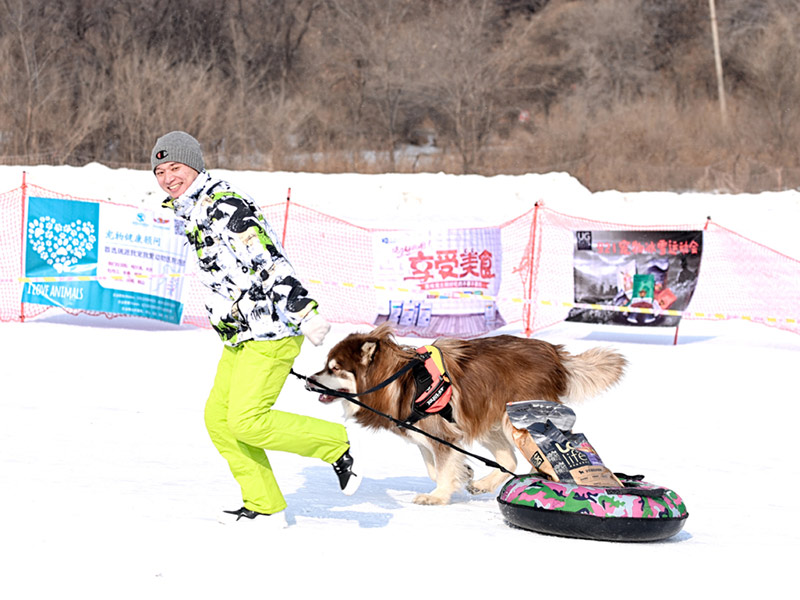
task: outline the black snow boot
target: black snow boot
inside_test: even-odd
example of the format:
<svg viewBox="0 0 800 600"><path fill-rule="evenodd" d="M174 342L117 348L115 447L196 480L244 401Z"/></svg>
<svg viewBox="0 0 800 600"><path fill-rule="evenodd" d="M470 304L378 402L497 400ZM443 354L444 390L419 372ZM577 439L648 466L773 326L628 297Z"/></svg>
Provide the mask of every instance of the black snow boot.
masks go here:
<svg viewBox="0 0 800 600"><path fill-rule="evenodd" d="M237 510L223 510L224 513L232 515L236 517L236 523L242 519L253 521L259 524L257 528L280 529L288 526L284 510L274 514L262 513L243 507ZM231 522L229 521L219 520L224 524Z"/></svg>
<svg viewBox="0 0 800 600"><path fill-rule="evenodd" d="M244 506L239 509L235 510L225 510L222 512L236 516L236 521L237 521L243 518L250 519L254 519L258 516L270 516L265 513L261 513L247 509Z"/></svg>
<svg viewBox="0 0 800 600"><path fill-rule="evenodd" d="M361 482L361 478L352 471L354 461L348 449L337 461L332 464L334 470L338 477L341 490L346 495L351 495L355 493Z"/></svg>

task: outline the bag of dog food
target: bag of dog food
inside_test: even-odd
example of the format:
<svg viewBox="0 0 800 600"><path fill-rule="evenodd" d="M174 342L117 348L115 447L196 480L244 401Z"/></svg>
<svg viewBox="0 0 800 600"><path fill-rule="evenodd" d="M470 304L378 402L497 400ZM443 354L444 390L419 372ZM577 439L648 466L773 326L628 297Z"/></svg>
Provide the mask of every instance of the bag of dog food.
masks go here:
<svg viewBox="0 0 800 600"><path fill-rule="evenodd" d="M513 436L518 448L535 469L553 481L601 487L613 486L622 488L622 483L603 463L598 454L584 434L561 429L567 423L570 427L574 421L574 413L567 407L558 403L543 401L524 401L524 405L520 403L511 403L507 409L510 419L515 428Z"/></svg>

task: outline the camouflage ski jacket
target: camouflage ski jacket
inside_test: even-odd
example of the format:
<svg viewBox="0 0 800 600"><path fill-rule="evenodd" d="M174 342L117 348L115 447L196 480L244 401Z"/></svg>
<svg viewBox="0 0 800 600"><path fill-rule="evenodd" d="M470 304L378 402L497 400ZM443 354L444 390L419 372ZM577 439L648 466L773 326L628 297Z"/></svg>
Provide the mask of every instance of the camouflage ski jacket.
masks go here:
<svg viewBox="0 0 800 600"><path fill-rule="evenodd" d="M185 232L198 257L200 279L210 290L206 306L211 324L225 344L233 346L249 340L268 340L300 335L299 324L316 312L317 302L307 296L307 291L299 281L274 232L252 199L223 180L214 178L204 169L185 193L177 199L169 198L162 203L184 221Z"/></svg>

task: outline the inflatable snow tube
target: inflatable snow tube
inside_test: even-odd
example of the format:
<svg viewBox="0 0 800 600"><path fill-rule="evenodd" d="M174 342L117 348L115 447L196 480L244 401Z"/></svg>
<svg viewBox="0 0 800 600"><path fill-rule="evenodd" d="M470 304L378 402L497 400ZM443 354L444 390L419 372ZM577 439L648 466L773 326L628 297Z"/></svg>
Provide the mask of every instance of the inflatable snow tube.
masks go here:
<svg viewBox="0 0 800 600"><path fill-rule="evenodd" d="M534 474L515 476L503 486L497 499L503 516L510 525L543 534L586 539L626 542L646 542L663 540L673 536L681 530L688 515L683 501L674 491L642 481L640 476L634 477L616 474L625 487L612 488L553 482Z"/></svg>

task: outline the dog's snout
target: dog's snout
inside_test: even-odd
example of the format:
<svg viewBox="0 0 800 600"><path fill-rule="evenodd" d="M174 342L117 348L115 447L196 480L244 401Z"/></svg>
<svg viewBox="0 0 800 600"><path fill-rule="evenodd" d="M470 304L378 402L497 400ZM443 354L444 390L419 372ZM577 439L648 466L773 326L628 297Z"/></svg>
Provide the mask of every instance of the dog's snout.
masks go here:
<svg viewBox="0 0 800 600"><path fill-rule="evenodd" d="M305 389L312 392L321 392L321 385L312 377L314 376L310 376L306 378Z"/></svg>

